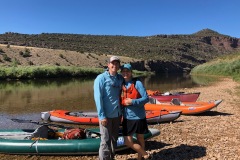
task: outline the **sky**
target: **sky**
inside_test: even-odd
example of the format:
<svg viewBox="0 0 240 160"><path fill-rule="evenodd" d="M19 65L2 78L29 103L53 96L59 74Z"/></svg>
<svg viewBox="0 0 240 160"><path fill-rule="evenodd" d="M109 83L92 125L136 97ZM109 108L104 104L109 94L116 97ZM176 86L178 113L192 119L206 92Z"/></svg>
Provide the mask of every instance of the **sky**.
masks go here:
<svg viewBox="0 0 240 160"><path fill-rule="evenodd" d="M240 39L240 0L0 0L0 34L4 34L6 32L13 32L25 34L57 33L76 34L99 35L107 35L138 36L150 36L162 34L172 35L173 34L192 34L204 29L211 29L219 33Z"/></svg>

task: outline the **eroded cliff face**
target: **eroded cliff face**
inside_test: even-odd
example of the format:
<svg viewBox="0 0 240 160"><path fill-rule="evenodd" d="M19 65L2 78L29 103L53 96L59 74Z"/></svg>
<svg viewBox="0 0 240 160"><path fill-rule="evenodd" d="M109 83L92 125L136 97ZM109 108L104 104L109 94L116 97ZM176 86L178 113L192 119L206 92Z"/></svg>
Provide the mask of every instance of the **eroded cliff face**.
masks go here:
<svg viewBox="0 0 240 160"><path fill-rule="evenodd" d="M230 51L236 49L236 48L240 48L240 40L236 38L228 37L212 37L208 36L210 37L204 37L203 36L202 41L210 45L212 45L217 47L221 47L226 50Z"/></svg>
<svg viewBox="0 0 240 160"><path fill-rule="evenodd" d="M150 71L152 72L165 74L168 73L172 73L176 72L181 73L190 72L190 71L194 66L191 65L186 63L176 62L166 62L158 60L151 60L149 61L145 61L131 62L131 66L132 65L134 69L142 71Z"/></svg>
<svg viewBox="0 0 240 160"><path fill-rule="evenodd" d="M150 71L158 73L168 73L179 72L181 73L190 72L191 69L197 65L204 63L212 59L200 60L198 60L192 56L191 55L187 55L187 56L183 54L179 61L170 61L152 60L148 60L135 62L131 62L135 69L143 71ZM202 42L214 47L219 53L216 57L219 55L223 54L227 54L235 51L239 51L240 49L240 39L236 38L228 37L208 36L205 36L200 38ZM185 58L191 61L187 62L183 60Z"/></svg>

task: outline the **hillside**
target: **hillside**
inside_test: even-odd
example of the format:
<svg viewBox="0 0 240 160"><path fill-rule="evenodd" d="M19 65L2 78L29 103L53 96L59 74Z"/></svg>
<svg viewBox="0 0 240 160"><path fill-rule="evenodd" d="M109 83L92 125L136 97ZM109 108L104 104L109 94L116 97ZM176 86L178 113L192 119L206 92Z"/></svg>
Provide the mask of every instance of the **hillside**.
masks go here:
<svg viewBox="0 0 240 160"><path fill-rule="evenodd" d="M131 62L136 69L141 70L146 70L164 73L169 72L179 72L188 71L198 64L201 64L222 55L229 54L240 48L240 43L239 39L224 35L209 29L205 29L189 35L157 35L144 37L122 36L104 36L72 34L46 33L29 35L9 32L0 35L0 44L5 44L0 46L0 65L12 65L13 61L19 65L42 65L46 64L51 65L81 66L100 67L104 66L106 63L105 61L109 55L117 55L127 58L122 62ZM14 49L13 45L20 46L19 49ZM7 60L6 56L12 60Z"/></svg>
<svg viewBox="0 0 240 160"><path fill-rule="evenodd" d="M34 47L30 47L11 45L0 44L0 66L10 66L17 65L26 66L30 65L39 66L43 65L54 66L54 65L59 66L69 66L88 67L101 68L106 66L107 65L107 61L111 55L100 55L92 53L81 53L74 51L55 49L51 49ZM122 63L128 63L136 61L132 58L120 56Z"/></svg>

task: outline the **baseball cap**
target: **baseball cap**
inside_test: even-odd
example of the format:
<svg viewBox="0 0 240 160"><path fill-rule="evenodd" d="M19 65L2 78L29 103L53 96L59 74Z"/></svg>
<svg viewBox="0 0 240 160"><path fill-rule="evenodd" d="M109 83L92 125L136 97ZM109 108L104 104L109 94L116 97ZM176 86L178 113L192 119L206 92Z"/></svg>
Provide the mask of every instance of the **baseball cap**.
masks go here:
<svg viewBox="0 0 240 160"><path fill-rule="evenodd" d="M115 56L111 56L113 57L110 57L109 62L110 63L114 61L119 61L120 63L120 61L119 57Z"/></svg>
<svg viewBox="0 0 240 160"><path fill-rule="evenodd" d="M121 66L121 70L126 69L130 70L131 72L132 70L132 66L128 63L129 64L125 64Z"/></svg>

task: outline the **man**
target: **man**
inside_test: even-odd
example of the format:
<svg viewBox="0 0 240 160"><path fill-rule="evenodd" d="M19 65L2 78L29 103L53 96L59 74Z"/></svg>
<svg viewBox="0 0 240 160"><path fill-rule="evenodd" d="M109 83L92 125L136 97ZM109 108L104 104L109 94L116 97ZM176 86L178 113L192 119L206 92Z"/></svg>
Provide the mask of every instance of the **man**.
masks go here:
<svg viewBox="0 0 240 160"><path fill-rule="evenodd" d="M123 79L121 75L117 73L120 67L120 59L116 56L112 56L108 62L108 70L103 73L97 76L94 82L94 98L98 114L99 121L99 125L101 136L101 141L99 151L99 160L107 160L114 159L115 151L116 146L119 132L119 127L121 119L121 114L120 96L121 88L123 81Z"/></svg>

